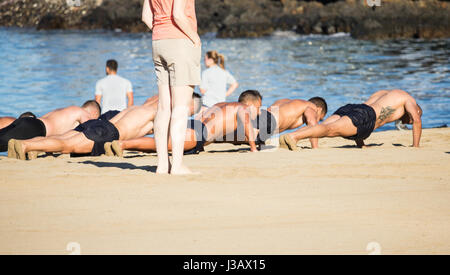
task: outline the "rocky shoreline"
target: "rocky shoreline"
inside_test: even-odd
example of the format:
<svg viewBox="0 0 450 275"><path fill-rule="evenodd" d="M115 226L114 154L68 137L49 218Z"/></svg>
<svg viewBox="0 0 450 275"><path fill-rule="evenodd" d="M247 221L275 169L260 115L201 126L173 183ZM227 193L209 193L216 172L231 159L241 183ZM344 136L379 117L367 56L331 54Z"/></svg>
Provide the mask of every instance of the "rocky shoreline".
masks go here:
<svg viewBox="0 0 450 275"><path fill-rule="evenodd" d="M269 35L276 31L291 31L301 34L332 34L340 32L350 33L353 38L362 39L422 38L426 39L450 37L450 5L447 1L429 0L412 1L408 0L380 0L382 5L375 8L368 7L366 0L351 0L341 1L325 0L308 2L293 0L196 0L200 34L214 32L219 37L259 37ZM77 29L81 30L100 29L121 30L127 32L147 32L147 28L141 21L142 0L0 0L0 26L31 27L39 30L58 29Z"/></svg>

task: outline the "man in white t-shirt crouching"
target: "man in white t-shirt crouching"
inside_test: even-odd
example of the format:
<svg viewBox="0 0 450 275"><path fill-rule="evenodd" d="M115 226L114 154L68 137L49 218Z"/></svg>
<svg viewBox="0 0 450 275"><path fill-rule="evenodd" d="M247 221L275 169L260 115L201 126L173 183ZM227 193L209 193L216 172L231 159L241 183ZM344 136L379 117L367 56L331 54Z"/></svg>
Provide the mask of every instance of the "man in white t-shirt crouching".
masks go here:
<svg viewBox="0 0 450 275"><path fill-rule="evenodd" d="M102 107L102 113L105 113L109 111L116 110L121 111L133 105L133 94L132 85L130 81L118 75L117 76L118 64L116 60L108 60L106 64L106 72L107 76L97 82L96 87L95 95L95 99Z"/></svg>

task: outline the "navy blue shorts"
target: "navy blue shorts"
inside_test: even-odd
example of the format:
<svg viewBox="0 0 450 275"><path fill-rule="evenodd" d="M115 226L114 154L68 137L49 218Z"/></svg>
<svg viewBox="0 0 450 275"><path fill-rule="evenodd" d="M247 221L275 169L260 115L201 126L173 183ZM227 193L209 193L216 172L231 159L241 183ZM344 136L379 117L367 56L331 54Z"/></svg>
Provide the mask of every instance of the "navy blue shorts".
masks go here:
<svg viewBox="0 0 450 275"><path fill-rule="evenodd" d="M94 141L94 146L90 156L99 156L105 154L104 145L107 142L111 142L115 140L119 140L120 136L119 132L115 126L110 122L106 120L90 120L86 122L73 129L76 131L81 132L90 140Z"/></svg>
<svg viewBox="0 0 450 275"><path fill-rule="evenodd" d="M277 122L274 115L270 112L266 110L261 110L261 114L258 116L257 121L257 126L256 128L260 130L256 139L256 144L258 145L263 144L274 134L277 129Z"/></svg>
<svg viewBox="0 0 450 275"><path fill-rule="evenodd" d="M351 140L364 140L368 138L374 130L376 121L376 114L375 110L371 107L365 104L348 104L338 109L334 114L342 117L346 116L350 118L353 124L357 129L357 134L353 136L347 137L343 137Z"/></svg>
<svg viewBox="0 0 450 275"><path fill-rule="evenodd" d="M11 124L5 128L0 129L0 152L5 152L9 149L7 147L10 139L14 139L23 140L29 139L37 137L46 137L46 128L44 123L40 120L36 118L30 117L26 117L24 118L20 118L16 120Z"/></svg>

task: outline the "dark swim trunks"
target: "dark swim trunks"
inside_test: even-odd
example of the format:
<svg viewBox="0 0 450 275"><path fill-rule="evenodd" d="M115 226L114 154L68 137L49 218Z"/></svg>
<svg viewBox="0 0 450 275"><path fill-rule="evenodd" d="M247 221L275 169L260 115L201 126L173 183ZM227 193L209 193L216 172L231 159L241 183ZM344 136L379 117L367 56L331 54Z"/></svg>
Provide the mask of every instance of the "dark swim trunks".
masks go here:
<svg viewBox="0 0 450 275"><path fill-rule="evenodd" d="M114 110L110 111L109 111L105 113L98 118L101 120L108 120L108 121L110 120L118 114L120 113L120 111Z"/></svg>
<svg viewBox="0 0 450 275"><path fill-rule="evenodd" d="M199 154L199 153L204 151L204 145L206 142L208 133L205 124L198 120L188 120L188 124L187 128L190 129L194 130L195 132L197 143L195 148L184 152L185 155Z"/></svg>
<svg viewBox="0 0 450 275"><path fill-rule="evenodd" d="M341 116L347 116L351 119L353 124L357 129L357 133L355 136L345 137L344 138L352 140L364 140L368 138L374 130L376 121L376 114L375 110L371 107L365 104L348 104L338 109L334 114Z"/></svg>
<svg viewBox="0 0 450 275"><path fill-rule="evenodd" d="M30 117L21 118L16 120L11 124L5 128L0 130L0 152L6 152L8 149L8 143L10 139L14 139L23 140L30 139L36 137L46 137L46 128L44 123L40 120L35 118Z"/></svg>
<svg viewBox="0 0 450 275"><path fill-rule="evenodd" d="M260 130L256 139L256 143L257 145L264 144L275 132L277 128L277 122L274 115L270 112L266 110L261 110L261 114L258 116L257 120L257 124L256 128Z"/></svg>
<svg viewBox="0 0 450 275"><path fill-rule="evenodd" d="M75 131L82 132L86 129L95 124L94 122L101 120L108 121L110 120L118 114L120 113L120 111L114 110L113 111L109 111L99 117L99 119L95 120L91 120L79 125L78 127L74 129ZM105 142L97 142L95 141L93 149L91 153L89 154L76 154L72 153L70 157L76 157L95 156L99 156L103 154L105 154L104 147Z"/></svg>
<svg viewBox="0 0 450 275"><path fill-rule="evenodd" d="M107 142L111 142L115 140L119 140L120 136L119 132L113 124L107 120L103 120L97 119L99 120L90 120L84 123L79 125L78 127L73 130L81 132L90 140L94 141L93 149L90 155L93 156L99 156L105 154L104 145Z"/></svg>

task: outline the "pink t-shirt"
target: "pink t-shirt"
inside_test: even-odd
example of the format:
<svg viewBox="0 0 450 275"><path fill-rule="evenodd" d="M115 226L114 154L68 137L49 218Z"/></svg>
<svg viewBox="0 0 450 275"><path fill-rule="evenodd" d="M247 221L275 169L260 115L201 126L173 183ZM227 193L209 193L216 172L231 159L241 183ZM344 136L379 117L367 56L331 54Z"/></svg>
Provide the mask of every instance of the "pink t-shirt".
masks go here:
<svg viewBox="0 0 450 275"><path fill-rule="evenodd" d="M184 39L188 38L178 27L174 21L173 16L173 8L174 0L149 0L153 14L153 31L152 38L153 40L172 39ZM185 13L189 20L192 28L197 32L197 23L195 9L195 0L187 0L186 6Z"/></svg>

